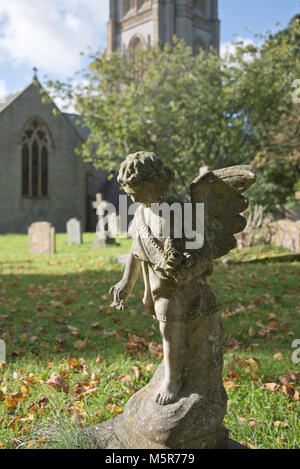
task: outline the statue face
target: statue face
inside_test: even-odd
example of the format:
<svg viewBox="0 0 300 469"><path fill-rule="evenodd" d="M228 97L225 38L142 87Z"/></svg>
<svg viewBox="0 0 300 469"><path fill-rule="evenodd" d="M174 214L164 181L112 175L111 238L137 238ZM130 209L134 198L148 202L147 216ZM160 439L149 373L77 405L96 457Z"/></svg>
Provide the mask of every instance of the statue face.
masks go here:
<svg viewBox="0 0 300 469"><path fill-rule="evenodd" d="M135 203L139 203L143 204L148 207L152 204L160 201L161 193L159 186L149 182L143 182L145 183L132 187L128 186L124 186L125 191L131 198Z"/></svg>
<svg viewBox="0 0 300 469"><path fill-rule="evenodd" d="M149 183L146 183L132 187L128 186L124 186L124 189L126 193L130 196L133 202L143 204L147 206L151 205L152 202L151 197L151 191L149 185Z"/></svg>

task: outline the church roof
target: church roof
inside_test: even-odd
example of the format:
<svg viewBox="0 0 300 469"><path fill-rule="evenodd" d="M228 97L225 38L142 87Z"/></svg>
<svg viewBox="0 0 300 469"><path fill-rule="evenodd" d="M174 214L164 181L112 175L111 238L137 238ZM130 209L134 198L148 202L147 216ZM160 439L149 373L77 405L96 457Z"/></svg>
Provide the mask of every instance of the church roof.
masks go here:
<svg viewBox="0 0 300 469"><path fill-rule="evenodd" d="M0 102L0 113L10 105L23 91L22 89L22 91L18 91L10 94L5 97L4 98L4 102Z"/></svg>
<svg viewBox="0 0 300 469"><path fill-rule="evenodd" d="M83 140L86 141L90 133L90 129L84 126L83 121L81 117L75 114L68 113L64 113L64 115L72 125L77 131L80 135Z"/></svg>
<svg viewBox="0 0 300 469"><path fill-rule="evenodd" d="M52 101L53 104L76 132L77 132L83 141L86 141L89 135L90 131L87 127L84 127L82 119L78 115L74 114L61 112L54 102ZM4 98L4 102L0 102L0 114L6 109L19 97L29 88L33 85L38 85L41 89L42 86L36 77L27 87L24 88L24 89L8 95Z"/></svg>

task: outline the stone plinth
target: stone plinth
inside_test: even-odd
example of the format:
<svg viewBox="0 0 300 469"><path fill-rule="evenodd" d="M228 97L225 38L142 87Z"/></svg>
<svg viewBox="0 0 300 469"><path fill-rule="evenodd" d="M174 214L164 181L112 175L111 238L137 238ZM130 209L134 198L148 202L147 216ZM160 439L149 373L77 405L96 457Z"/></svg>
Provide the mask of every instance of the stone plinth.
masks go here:
<svg viewBox="0 0 300 469"><path fill-rule="evenodd" d="M107 441L107 448L140 449L226 449L228 445L228 431L223 425L223 420L226 412L227 398L222 381L222 368L223 364L222 347L222 326L219 318L216 314L206 318L200 318L186 323L186 331L188 352L184 375L184 385L175 402L165 406L157 404L155 398L164 376L164 364L160 365L150 383L132 396L125 407L123 414L113 420L89 430L91 436L102 447L103 441Z"/></svg>

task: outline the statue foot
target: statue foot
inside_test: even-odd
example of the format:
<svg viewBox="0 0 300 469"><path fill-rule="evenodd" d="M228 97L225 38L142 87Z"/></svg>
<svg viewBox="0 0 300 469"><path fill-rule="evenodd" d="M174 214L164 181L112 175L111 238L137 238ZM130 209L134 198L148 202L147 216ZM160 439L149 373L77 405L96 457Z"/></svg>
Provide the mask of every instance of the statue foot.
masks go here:
<svg viewBox="0 0 300 469"><path fill-rule="evenodd" d="M173 403L176 398L182 386L182 384L181 380L180 380L173 382L169 381L163 382L157 394L156 398L156 402L160 405L167 405Z"/></svg>

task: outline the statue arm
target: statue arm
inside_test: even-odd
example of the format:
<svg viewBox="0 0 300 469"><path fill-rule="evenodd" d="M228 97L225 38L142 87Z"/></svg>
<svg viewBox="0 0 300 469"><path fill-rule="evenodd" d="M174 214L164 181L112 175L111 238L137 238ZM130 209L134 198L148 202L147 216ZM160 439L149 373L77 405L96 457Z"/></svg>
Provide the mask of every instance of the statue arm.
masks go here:
<svg viewBox="0 0 300 469"><path fill-rule="evenodd" d="M131 250L127 257L124 271L122 281L126 284L130 294L141 272L141 261L135 257Z"/></svg>
<svg viewBox="0 0 300 469"><path fill-rule="evenodd" d="M141 272L141 261L135 257L131 250L127 257L124 271L122 280L110 289L110 294L113 294L114 300L111 306L115 307L119 310L123 310L127 308L127 300Z"/></svg>

